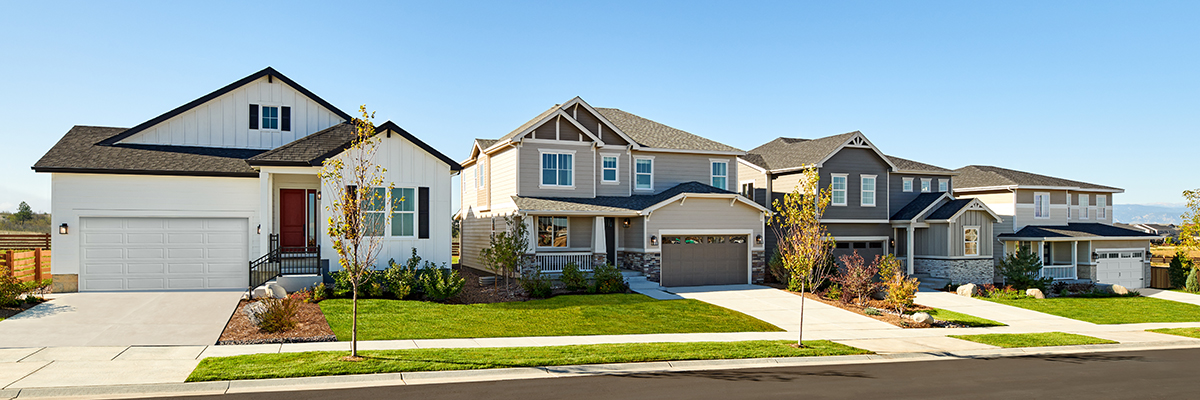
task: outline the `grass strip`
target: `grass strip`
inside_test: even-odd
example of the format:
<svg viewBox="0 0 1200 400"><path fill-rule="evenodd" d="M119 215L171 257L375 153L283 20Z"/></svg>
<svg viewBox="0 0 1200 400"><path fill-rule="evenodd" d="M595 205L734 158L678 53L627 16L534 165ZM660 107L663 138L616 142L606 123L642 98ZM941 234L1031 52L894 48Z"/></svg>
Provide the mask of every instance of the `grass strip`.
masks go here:
<svg viewBox="0 0 1200 400"><path fill-rule="evenodd" d="M606 295L571 295L521 302L461 305L414 301L371 299L359 301L359 340L375 340L595 335L724 332L760 332L783 331L778 327L738 312L695 300L655 300L641 294L610 294ZM328 323L339 340L349 340L351 325L351 301L346 299L330 299L319 303Z"/></svg>
<svg viewBox="0 0 1200 400"><path fill-rule="evenodd" d="M1150 332L1174 335L1187 337L1194 338L1200 338L1200 328L1162 328L1160 329L1152 329L1146 331Z"/></svg>
<svg viewBox="0 0 1200 400"><path fill-rule="evenodd" d="M1073 298L1069 297L1060 297L1056 298L1044 299L1025 298L1013 300L982 298L989 301L1078 320L1101 324L1160 323L1171 322L1200 322L1200 306L1168 300L1146 297Z"/></svg>
<svg viewBox="0 0 1200 400"><path fill-rule="evenodd" d="M827 341L805 341L806 347L801 349L792 347L793 341L766 341L608 344L536 347L451 348L378 351L361 351L364 360L355 362L342 361L348 352L327 352L277 353L205 358L188 378L187 382L320 376L424 371L439 371L568 365L663 361L823 356L869 354L869 351Z"/></svg>
<svg viewBox="0 0 1200 400"><path fill-rule="evenodd" d="M1119 342L1087 336L1060 332L1045 332L1043 333L1003 334L957 335L949 335L951 337L1005 348L1059 346L1097 344L1115 344Z"/></svg>
<svg viewBox="0 0 1200 400"><path fill-rule="evenodd" d="M938 320L955 323L970 327L983 327L1006 326L1005 324L995 321L974 316L943 309L933 308L923 311L928 313L933 317Z"/></svg>

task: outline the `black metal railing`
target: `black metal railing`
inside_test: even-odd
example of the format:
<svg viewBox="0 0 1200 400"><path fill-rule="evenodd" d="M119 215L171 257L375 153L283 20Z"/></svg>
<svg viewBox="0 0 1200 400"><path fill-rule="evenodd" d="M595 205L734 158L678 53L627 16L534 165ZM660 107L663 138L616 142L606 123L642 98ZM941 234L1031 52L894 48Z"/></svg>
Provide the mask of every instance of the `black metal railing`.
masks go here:
<svg viewBox="0 0 1200 400"><path fill-rule="evenodd" d="M321 251L320 246L280 247L278 234L270 234L269 239L269 248L267 253L258 259L249 263L250 286L251 290L281 275L316 275L321 273Z"/></svg>

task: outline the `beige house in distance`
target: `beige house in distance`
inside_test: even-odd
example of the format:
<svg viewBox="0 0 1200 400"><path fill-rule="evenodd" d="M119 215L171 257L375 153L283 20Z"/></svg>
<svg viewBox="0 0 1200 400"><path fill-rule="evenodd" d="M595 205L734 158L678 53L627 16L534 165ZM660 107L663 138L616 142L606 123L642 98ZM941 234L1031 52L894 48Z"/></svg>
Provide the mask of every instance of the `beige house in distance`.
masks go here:
<svg viewBox="0 0 1200 400"><path fill-rule="evenodd" d="M522 217L529 230L533 259L543 272L554 274L571 262L586 270L605 262L642 273L665 286L761 283L765 271L764 244L766 208L735 192L738 184L737 158L746 152L615 108L594 108L578 97L555 105L498 139L475 139L470 157L462 163L462 207L457 216L462 221L462 266L487 270L479 252L488 246L491 233L506 229L503 217L515 214Z"/></svg>

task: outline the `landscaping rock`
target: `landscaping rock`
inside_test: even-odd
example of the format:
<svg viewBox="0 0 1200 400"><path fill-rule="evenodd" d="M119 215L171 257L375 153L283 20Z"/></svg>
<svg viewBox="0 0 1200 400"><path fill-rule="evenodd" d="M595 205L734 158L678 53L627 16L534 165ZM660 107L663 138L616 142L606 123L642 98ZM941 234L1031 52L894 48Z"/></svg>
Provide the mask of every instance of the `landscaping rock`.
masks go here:
<svg viewBox="0 0 1200 400"><path fill-rule="evenodd" d="M254 289L251 294L251 299L258 299L267 298L271 296L269 290L265 287L260 286Z"/></svg>
<svg viewBox="0 0 1200 400"><path fill-rule="evenodd" d="M1121 285L1113 284L1111 288L1112 293L1119 295L1127 295L1129 294L1129 290Z"/></svg>
<svg viewBox="0 0 1200 400"><path fill-rule="evenodd" d="M242 309L252 325L258 326L261 321L258 316L260 314L266 310L266 308L264 304L260 302L256 302L249 304Z"/></svg>
<svg viewBox="0 0 1200 400"><path fill-rule="evenodd" d="M918 312L911 315L910 319L917 323L925 324L929 324L934 321L933 317L929 314L925 312Z"/></svg>
<svg viewBox="0 0 1200 400"><path fill-rule="evenodd" d="M288 295L286 291L282 286L275 283L268 283L266 286L269 296L273 298L280 299L286 298Z"/></svg>
<svg viewBox="0 0 1200 400"><path fill-rule="evenodd" d="M1044 294L1040 289L1034 288L1030 288L1026 290L1026 295L1030 297L1032 297L1036 299L1044 299L1046 298Z"/></svg>
<svg viewBox="0 0 1200 400"><path fill-rule="evenodd" d="M967 283L958 287L956 293L961 296L969 297L973 297L979 294L978 288L975 284L971 283Z"/></svg>

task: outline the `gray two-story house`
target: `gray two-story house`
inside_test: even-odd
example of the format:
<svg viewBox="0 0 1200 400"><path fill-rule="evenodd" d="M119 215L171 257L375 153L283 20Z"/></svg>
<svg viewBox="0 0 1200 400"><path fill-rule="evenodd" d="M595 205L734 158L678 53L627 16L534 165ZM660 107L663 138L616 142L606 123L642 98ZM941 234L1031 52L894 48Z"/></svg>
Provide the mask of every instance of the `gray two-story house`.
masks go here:
<svg viewBox="0 0 1200 400"><path fill-rule="evenodd" d="M579 98L555 105L498 139L475 139L469 158L462 163L462 207L457 217L462 220L462 266L488 270L479 253L489 245L490 234L506 229L503 217L516 214L525 220L533 253L529 255L543 272L556 273L572 261L586 270L600 263L612 263L622 268L643 271L649 279L667 286L676 286L762 282L764 274L765 207L737 194L738 158L746 152L615 108L594 108Z"/></svg>
<svg viewBox="0 0 1200 400"><path fill-rule="evenodd" d="M749 151L739 159L739 188L742 194L767 207L796 188L805 168L818 169L820 189L830 189L832 199L821 219L835 243L834 258L856 252L869 262L876 256L892 253L902 260L910 274L924 274L958 283L991 283L993 279L993 247L989 241L979 239L991 237L993 224L1002 220L982 202L971 199L957 199L951 195L957 173L947 169L884 154L858 131L815 139L778 138ZM774 234L768 229L765 251L774 251Z"/></svg>

